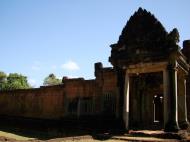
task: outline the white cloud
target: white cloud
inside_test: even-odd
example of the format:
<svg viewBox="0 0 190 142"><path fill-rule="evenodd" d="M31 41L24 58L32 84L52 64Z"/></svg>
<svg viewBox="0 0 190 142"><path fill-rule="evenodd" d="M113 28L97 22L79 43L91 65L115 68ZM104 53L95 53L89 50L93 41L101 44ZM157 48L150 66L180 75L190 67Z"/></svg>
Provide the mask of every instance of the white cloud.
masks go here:
<svg viewBox="0 0 190 142"><path fill-rule="evenodd" d="M61 66L62 69L73 71L75 70L79 70L80 69L78 65L76 65L78 64L73 61L69 61L67 62L62 65Z"/></svg>

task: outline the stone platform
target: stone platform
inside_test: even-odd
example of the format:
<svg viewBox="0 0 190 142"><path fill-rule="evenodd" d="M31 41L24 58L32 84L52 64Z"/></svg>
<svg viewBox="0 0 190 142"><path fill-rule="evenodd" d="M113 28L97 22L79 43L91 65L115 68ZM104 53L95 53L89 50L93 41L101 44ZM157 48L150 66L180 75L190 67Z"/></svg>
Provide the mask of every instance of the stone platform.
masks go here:
<svg viewBox="0 0 190 142"><path fill-rule="evenodd" d="M137 131L133 130L129 130L128 133L125 134L120 136L113 136L112 139L120 140L131 141L190 141L190 133L188 133L188 132L184 130L180 130L180 131L176 133L170 132L165 132L162 130L156 130L158 131L152 130L139 130Z"/></svg>

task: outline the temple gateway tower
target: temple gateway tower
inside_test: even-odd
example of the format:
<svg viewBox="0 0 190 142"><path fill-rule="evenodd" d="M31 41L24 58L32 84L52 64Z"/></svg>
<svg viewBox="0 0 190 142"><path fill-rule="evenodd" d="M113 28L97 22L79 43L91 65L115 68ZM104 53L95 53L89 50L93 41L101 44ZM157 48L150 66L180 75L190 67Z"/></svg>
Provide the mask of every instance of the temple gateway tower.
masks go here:
<svg viewBox="0 0 190 142"><path fill-rule="evenodd" d="M126 129L135 128L145 128L158 129L163 128L167 131L177 131L180 129L186 129L188 126L186 102L186 76L188 75L189 65L186 58L182 53L180 48L177 43L179 42L179 35L177 29L173 29L169 34L159 21L149 12L139 7L139 9L129 20L123 30L117 43L111 45L111 55L109 60L117 72L117 81L120 92L119 107L120 108L119 117L124 123Z"/></svg>

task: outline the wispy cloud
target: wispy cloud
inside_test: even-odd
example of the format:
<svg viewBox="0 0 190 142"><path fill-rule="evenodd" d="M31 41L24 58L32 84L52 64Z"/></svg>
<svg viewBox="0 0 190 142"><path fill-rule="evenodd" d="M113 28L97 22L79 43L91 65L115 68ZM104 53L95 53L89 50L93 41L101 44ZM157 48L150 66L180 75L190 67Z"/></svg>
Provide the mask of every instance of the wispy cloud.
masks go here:
<svg viewBox="0 0 190 142"><path fill-rule="evenodd" d="M76 62L72 61L69 61L61 65L61 68L67 70L73 71L78 70L80 69Z"/></svg>

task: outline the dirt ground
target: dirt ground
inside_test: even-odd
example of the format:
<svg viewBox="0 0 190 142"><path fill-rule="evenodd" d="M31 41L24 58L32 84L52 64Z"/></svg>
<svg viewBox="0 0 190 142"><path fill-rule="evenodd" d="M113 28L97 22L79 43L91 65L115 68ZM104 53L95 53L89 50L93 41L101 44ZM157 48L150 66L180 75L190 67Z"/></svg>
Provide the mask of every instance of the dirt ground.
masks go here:
<svg viewBox="0 0 190 142"><path fill-rule="evenodd" d="M90 135L79 136L69 137L52 138L44 140L40 140L36 138L33 138L19 135L7 132L0 131L0 142L45 142L43 141L48 142L119 142L134 141L138 141L155 142L155 141L159 142L163 141L168 142L175 142L180 140L172 139L162 139L151 137L130 137L125 135L121 136L103 137L94 137Z"/></svg>
<svg viewBox="0 0 190 142"><path fill-rule="evenodd" d="M34 139L24 140L18 140L11 138L4 137L0 136L0 142L45 142L43 141L48 142L118 142L135 141L135 142L139 141L152 142L157 142L155 141L160 142L162 141L169 142L167 141L171 142L175 142L178 140L172 140L152 138L134 138L119 140L121 139L115 139L99 140L93 139L92 137L88 136L84 138L80 137L66 138L56 138L48 140L38 140Z"/></svg>
<svg viewBox="0 0 190 142"><path fill-rule="evenodd" d="M110 142L116 142L114 141L121 142L127 142L123 140L96 140L89 136L84 138L80 137L66 138L56 138L48 140L44 140L28 139L27 141L27 138L20 140L22 139L17 139L17 140L13 138L3 137L5 136L0 136L0 142L21 142L19 141L26 142L44 142L42 141L51 142L101 142L99 141L103 142L101 141Z"/></svg>

